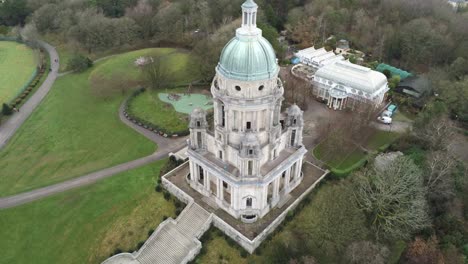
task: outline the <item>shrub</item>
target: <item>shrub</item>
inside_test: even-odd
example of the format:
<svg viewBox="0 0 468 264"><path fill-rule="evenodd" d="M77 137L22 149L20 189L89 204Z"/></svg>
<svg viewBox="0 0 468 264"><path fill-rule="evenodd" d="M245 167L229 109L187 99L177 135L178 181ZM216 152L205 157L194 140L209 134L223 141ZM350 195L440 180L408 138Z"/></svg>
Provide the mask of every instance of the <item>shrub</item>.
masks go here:
<svg viewBox="0 0 468 264"><path fill-rule="evenodd" d="M157 192L161 192L162 190L162 188L158 183L155 188L156 193Z"/></svg>
<svg viewBox="0 0 468 264"><path fill-rule="evenodd" d="M390 79L392 76L392 74L390 70L386 69L381 72L388 78L386 79Z"/></svg>
<svg viewBox="0 0 468 264"><path fill-rule="evenodd" d="M138 250L143 246L145 242L143 241L139 241L141 242L138 242L137 246L137 250Z"/></svg>
<svg viewBox="0 0 468 264"><path fill-rule="evenodd" d="M12 108L8 105L9 104L3 103L2 110L2 114L6 116L11 115L13 111L12 112Z"/></svg>
<svg viewBox="0 0 468 264"><path fill-rule="evenodd" d="M72 70L75 71L80 72L84 71L89 68L92 67L93 63L89 58L84 56L80 54L76 54L72 56L68 62L67 67L68 70Z"/></svg>
<svg viewBox="0 0 468 264"><path fill-rule="evenodd" d="M354 171L362 167L366 164L367 160L367 158L363 158L351 166L345 169L341 169L331 168L330 170L334 177L339 178L343 178L347 176Z"/></svg>
<svg viewBox="0 0 468 264"><path fill-rule="evenodd" d="M171 196L170 193L169 193L165 191L163 194L164 198L166 201L170 200Z"/></svg>
<svg viewBox="0 0 468 264"><path fill-rule="evenodd" d="M182 212L182 209L180 208L176 208L175 210L175 214L178 215Z"/></svg>
<svg viewBox="0 0 468 264"><path fill-rule="evenodd" d="M154 230L155 229L150 229L147 234L149 238L152 234L153 234Z"/></svg>
<svg viewBox="0 0 468 264"><path fill-rule="evenodd" d="M242 258L247 258L248 254L249 253L245 250L241 250L240 255Z"/></svg>

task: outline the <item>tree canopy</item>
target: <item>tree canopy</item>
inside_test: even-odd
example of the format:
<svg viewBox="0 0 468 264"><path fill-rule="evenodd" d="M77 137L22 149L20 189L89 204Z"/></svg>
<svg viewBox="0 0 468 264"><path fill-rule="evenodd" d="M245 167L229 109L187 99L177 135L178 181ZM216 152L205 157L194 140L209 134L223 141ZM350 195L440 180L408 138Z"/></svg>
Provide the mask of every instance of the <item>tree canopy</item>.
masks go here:
<svg viewBox="0 0 468 264"><path fill-rule="evenodd" d="M430 220L428 213L428 206L426 200L426 190L421 170L417 167L411 159L407 157L399 157L389 164L380 168L372 167L359 173L356 183L355 194L356 200L362 210L367 214L369 222L374 230L377 238L383 239L409 239L413 233L429 226Z"/></svg>

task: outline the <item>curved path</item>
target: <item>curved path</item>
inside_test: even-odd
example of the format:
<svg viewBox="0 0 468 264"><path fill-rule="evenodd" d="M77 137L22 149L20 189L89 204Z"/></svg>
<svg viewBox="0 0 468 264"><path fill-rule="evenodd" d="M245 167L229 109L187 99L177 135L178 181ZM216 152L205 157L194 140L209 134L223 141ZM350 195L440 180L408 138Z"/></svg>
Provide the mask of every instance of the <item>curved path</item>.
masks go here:
<svg viewBox="0 0 468 264"><path fill-rule="evenodd" d="M119 108L119 116L121 121L158 145L158 150L151 155L98 171L72 179L59 183L30 191L11 196L0 198L0 209L9 208L30 202L59 193L72 189L92 184L99 180L148 164L166 157L169 153L178 151L186 146L186 137L174 139L162 137L127 120L123 113L126 101L124 101ZM49 91L57 77L62 75L58 75L59 63L59 57L54 47L42 41L39 41L40 45L48 51L50 57L52 70L43 83L25 104L21 107L20 112L15 113L4 123L0 127L0 149L4 147L19 128L45 97Z"/></svg>
<svg viewBox="0 0 468 264"><path fill-rule="evenodd" d="M131 161L109 168L98 171L82 176L56 184L26 192L11 196L0 198L0 209L10 208L46 197L72 189L92 184L99 180L104 179L125 171L140 167L164 158L171 152L175 152L186 146L186 137L174 139L165 138L134 124L128 120L126 118L123 113L125 102L121 104L119 111L119 116L121 121L152 141L158 144L158 150L151 155L135 160Z"/></svg>
<svg viewBox="0 0 468 264"><path fill-rule="evenodd" d="M59 57L57 52L55 48L47 43L42 41L38 41L41 47L43 47L49 54L50 61L52 70L49 73L46 79L33 95L32 95L20 109L20 112L16 112L6 121L0 126L0 149L4 147L19 128L31 114L35 109L41 102L45 97L49 91L58 75L59 63L58 61Z"/></svg>

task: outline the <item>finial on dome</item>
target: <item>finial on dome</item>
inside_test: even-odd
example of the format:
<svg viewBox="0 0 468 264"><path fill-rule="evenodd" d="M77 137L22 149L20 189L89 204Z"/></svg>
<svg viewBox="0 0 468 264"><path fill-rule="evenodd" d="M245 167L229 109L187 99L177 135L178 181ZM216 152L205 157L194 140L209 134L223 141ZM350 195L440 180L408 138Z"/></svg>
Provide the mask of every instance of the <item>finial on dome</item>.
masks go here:
<svg viewBox="0 0 468 264"><path fill-rule="evenodd" d="M255 8L259 6L252 0L247 0L242 4L242 8Z"/></svg>

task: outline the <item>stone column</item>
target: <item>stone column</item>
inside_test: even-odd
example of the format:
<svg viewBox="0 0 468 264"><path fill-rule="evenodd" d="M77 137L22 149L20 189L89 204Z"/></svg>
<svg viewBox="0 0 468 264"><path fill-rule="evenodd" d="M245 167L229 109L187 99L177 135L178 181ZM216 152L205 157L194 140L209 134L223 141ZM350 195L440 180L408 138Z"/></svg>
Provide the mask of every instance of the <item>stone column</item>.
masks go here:
<svg viewBox="0 0 468 264"><path fill-rule="evenodd" d="M219 200L220 194L220 179L216 177L216 192L217 190L216 195L216 196Z"/></svg>
<svg viewBox="0 0 468 264"><path fill-rule="evenodd" d="M236 189L231 186L233 185L229 185L231 191L231 195L230 198L231 199L230 203L230 207L235 209L236 207L235 208L235 203L237 195Z"/></svg>
<svg viewBox="0 0 468 264"><path fill-rule="evenodd" d="M190 179L190 182L194 182L194 179L196 179L196 177L194 169L194 164L193 162L189 162Z"/></svg>
<svg viewBox="0 0 468 264"><path fill-rule="evenodd" d="M279 177L274 180L273 183L273 191L272 202L272 207L276 205L278 203L279 199L279 188L281 177L280 175Z"/></svg>
<svg viewBox="0 0 468 264"><path fill-rule="evenodd" d="M285 184L285 188L287 191L288 192L289 192L291 177L294 175L291 175L291 168L293 167L291 167L286 171Z"/></svg>
<svg viewBox="0 0 468 264"><path fill-rule="evenodd" d="M210 193L210 174L209 172L205 170L204 173L205 171L204 180L204 187L207 192Z"/></svg>
<svg viewBox="0 0 468 264"><path fill-rule="evenodd" d="M297 170L298 172L297 177L299 178L302 171L303 158L301 158L298 163L297 166Z"/></svg>
<svg viewBox="0 0 468 264"><path fill-rule="evenodd" d="M267 185L263 186L263 195L262 195L264 202L262 204L262 208L266 208L264 207L268 206L268 188L269 184L265 184Z"/></svg>
<svg viewBox="0 0 468 264"><path fill-rule="evenodd" d="M219 178L217 178L217 185L218 191L217 195L220 200L223 201L224 197L224 188L222 183L223 181Z"/></svg>

